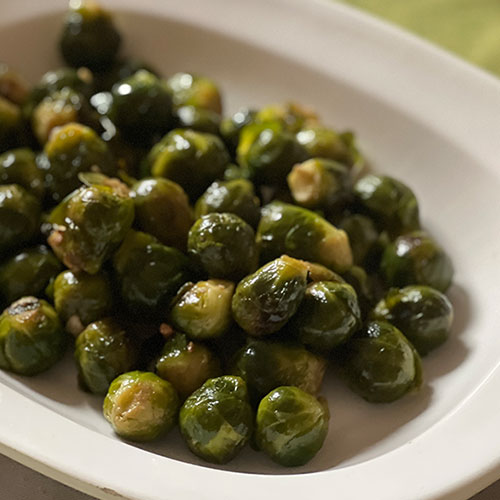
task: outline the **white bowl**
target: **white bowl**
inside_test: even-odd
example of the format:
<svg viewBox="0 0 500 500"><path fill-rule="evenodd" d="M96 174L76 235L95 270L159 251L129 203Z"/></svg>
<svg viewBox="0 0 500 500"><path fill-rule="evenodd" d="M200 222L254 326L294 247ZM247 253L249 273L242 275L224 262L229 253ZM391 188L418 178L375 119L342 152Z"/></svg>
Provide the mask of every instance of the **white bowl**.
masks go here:
<svg viewBox="0 0 500 500"><path fill-rule="evenodd" d="M407 34L336 3L293 0L182 0L108 0L105 5L114 11L126 41L126 52L148 59L167 75L183 69L207 74L222 83L228 111L242 105L256 105L292 99L316 108L328 124L357 131L361 146L377 170L393 174L414 187L421 204L424 223L451 254L458 272L450 294L456 309L455 329L449 342L424 360L425 387L419 392L391 405L369 405L329 377L324 388L332 413L330 433L322 450L308 466L284 470L250 448L227 467L211 467L190 455L175 432L156 445L139 448L116 439L100 413L100 399L78 391L71 357L47 373L33 379L0 374L0 452L45 474L95 496L107 498L198 500L302 499L314 495L342 500L395 500L466 499L500 476L500 337L499 333L500 223L500 84L494 78ZM0 27L0 57L35 81L46 70L60 65L55 47L65 0L28 1L3 0Z"/></svg>

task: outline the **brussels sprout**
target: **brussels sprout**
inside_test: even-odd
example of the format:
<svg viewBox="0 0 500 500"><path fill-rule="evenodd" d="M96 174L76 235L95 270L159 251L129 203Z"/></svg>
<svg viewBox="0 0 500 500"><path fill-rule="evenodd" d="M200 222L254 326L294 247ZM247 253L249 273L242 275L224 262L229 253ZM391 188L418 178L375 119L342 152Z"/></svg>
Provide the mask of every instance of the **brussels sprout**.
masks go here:
<svg viewBox="0 0 500 500"><path fill-rule="evenodd" d="M257 269L258 257L254 231L246 222L236 215L228 213L212 213L198 219L189 231L188 240L188 252L204 269L208 273L209 277L234 280L234 282Z"/></svg>
<svg viewBox="0 0 500 500"><path fill-rule="evenodd" d="M116 166L106 143L100 139L92 129L83 125L75 123L70 123L54 131L45 145L44 154L39 157L39 167L44 171L46 188L50 201L56 203L81 185L78 177L79 173L89 171L98 171L106 175L114 175L116 171Z"/></svg>
<svg viewBox="0 0 500 500"><path fill-rule="evenodd" d="M307 270L305 266L293 259L284 256L266 264L253 274L240 281L232 300L232 310L234 318L241 328L251 335L256 336L268 335L280 330L296 312L304 296L306 288Z"/></svg>
<svg viewBox="0 0 500 500"><path fill-rule="evenodd" d="M40 203L36 198L19 185L15 184L9 185L0 185L0 253L3 253L30 241L37 233L39 229L40 215Z"/></svg>
<svg viewBox="0 0 500 500"><path fill-rule="evenodd" d="M217 280L199 281L180 294L172 308L170 315L173 326L187 333L191 338L204 339L219 337L228 331L232 323L231 302L234 290L234 284L227 281Z"/></svg>
<svg viewBox="0 0 500 500"><path fill-rule="evenodd" d="M175 129L170 132L159 142L151 150L143 164L143 168L155 177L163 177L173 180L182 186L193 200L199 197L214 180L222 176L229 161L229 155L222 141L215 135L198 132L191 130Z"/></svg>
<svg viewBox="0 0 500 500"><path fill-rule="evenodd" d="M421 363L420 357L415 349L402 333L397 328L385 321L376 320L369 323L340 348L336 356L341 363L346 377L352 390L368 401L376 403L391 402L400 398L411 390L419 388L422 382Z"/></svg>
<svg viewBox="0 0 500 500"><path fill-rule="evenodd" d="M188 259L178 250L161 244L157 239L150 235L142 232L130 231L113 258L113 266L118 284L121 297L130 312L135 314L152 313L159 313L171 300L180 286L188 280Z"/></svg>
<svg viewBox="0 0 500 500"><path fill-rule="evenodd" d="M230 163L226 168L224 172L224 180L226 181L241 180L239 179L246 180L251 180L252 176L249 170L236 164Z"/></svg>
<svg viewBox="0 0 500 500"><path fill-rule="evenodd" d="M389 176L375 175L367 175L359 180L355 185L353 189L356 199L363 209L380 225L381 229L385 229L393 236L397 236L404 233L418 229L420 228L419 217L419 209L417 200L412 190L407 186L401 182Z"/></svg>
<svg viewBox="0 0 500 500"><path fill-rule="evenodd" d="M62 266L58 260L46 246L41 245L25 250L3 262L0 268L0 294L8 304L24 296L31 294L39 296L43 293L50 280L54 278L61 270Z"/></svg>
<svg viewBox="0 0 500 500"><path fill-rule="evenodd" d="M374 249L380 236L374 223L369 217L359 214L353 214L342 219L339 225L339 228L343 229L348 235L353 257L353 263L361 265Z"/></svg>
<svg viewBox="0 0 500 500"><path fill-rule="evenodd" d="M214 463L226 463L236 456L249 440L253 430L253 413L249 403L247 390L245 382L240 377L223 376L218 378L210 379L187 399L181 408L179 418L180 430L188 446L193 453L205 460Z"/></svg>
<svg viewBox="0 0 500 500"><path fill-rule="evenodd" d="M288 102L283 104L276 104L265 107L256 112L255 121L261 123L273 121L277 121L281 123L285 129L292 133L295 133L306 126L319 124L318 116L312 110L293 102Z"/></svg>
<svg viewBox="0 0 500 500"><path fill-rule="evenodd" d="M295 386L311 394L317 394L321 387L326 367L326 360L308 351L299 344L269 341L251 339L236 355L232 362L231 372L245 380L253 398L260 399L270 391L282 385L288 385Z"/></svg>
<svg viewBox="0 0 500 500"><path fill-rule="evenodd" d="M44 194L44 177L42 171L37 167L35 154L29 148L11 149L0 156L0 184L18 184L39 199L42 199Z"/></svg>
<svg viewBox="0 0 500 500"><path fill-rule="evenodd" d="M256 445L267 454L273 461L285 466L298 466L303 465L310 461L321 448L327 435L330 417L326 401L320 402L313 396L296 387L283 386L272 391L262 399L257 410L256 423Z"/></svg>
<svg viewBox="0 0 500 500"><path fill-rule="evenodd" d="M111 383L103 404L104 417L110 422L116 434L128 440L141 442L154 440L167 432L175 426L179 408L179 400L175 390L171 384L152 373L136 371L132 371L119 376Z"/></svg>
<svg viewBox="0 0 500 500"><path fill-rule="evenodd" d="M308 156L306 152L291 133L285 130L279 122L267 122L263 123L252 123L244 127L241 131L237 151L237 163L247 169L252 179L257 183L280 185L285 183L287 175L295 164L306 160Z"/></svg>
<svg viewBox="0 0 500 500"><path fill-rule="evenodd" d="M106 394L110 383L119 375L131 370L136 362L137 354L131 342L126 333L117 322L109 318L90 323L78 336L75 343L75 351L74 355L78 370L78 379L83 388L95 394Z"/></svg>
<svg viewBox="0 0 500 500"><path fill-rule="evenodd" d="M116 83L112 89L112 100L109 112L109 117L123 135L126 140L134 144L141 144L148 145L154 140L168 131L173 126L172 101L165 83L153 74L145 70L141 70L133 75Z"/></svg>
<svg viewBox="0 0 500 500"><path fill-rule="evenodd" d="M176 183L167 179L159 178L150 178L141 180L133 185L132 194L134 201L137 227L142 230L153 235L165 245L173 246L181 250L186 250L188 233L193 221L192 210L187 196L183 189Z"/></svg>
<svg viewBox="0 0 500 500"><path fill-rule="evenodd" d="M190 341L183 333L178 333L168 339L156 363L156 373L162 378L169 381L177 391L182 400L184 400L205 383L208 379L220 376L221 372L220 362L212 352L202 344Z"/></svg>
<svg viewBox="0 0 500 500"><path fill-rule="evenodd" d="M112 312L113 300L110 283L103 274L90 275L83 273L75 273L68 270L59 274L54 281L53 288L54 304L61 320L69 333L75 336L82 332L87 325L107 316Z"/></svg>
<svg viewBox="0 0 500 500"><path fill-rule="evenodd" d="M345 342L361 325L361 313L356 294L351 285L328 281L319 281L308 286L304 299L298 311L291 324L300 341L307 346L317 351L327 353L340 344Z"/></svg>
<svg viewBox="0 0 500 500"><path fill-rule="evenodd" d="M1 153L10 149L21 146L22 120L21 109L15 104L0 96L0 153Z"/></svg>
<svg viewBox="0 0 500 500"><path fill-rule="evenodd" d="M385 298L378 303L372 313L372 319L386 320L398 328L412 343L421 355L425 355L446 341L449 335L453 319L453 309L452 305L446 296L433 288L426 286L409 286L402 289L393 289L389 291Z"/></svg>
<svg viewBox="0 0 500 500"><path fill-rule="evenodd" d="M241 130L246 125L253 122L255 118L256 111L246 108L242 108L230 117L223 119L220 126L220 134L223 138L229 150L234 154L238 145Z"/></svg>
<svg viewBox="0 0 500 500"><path fill-rule="evenodd" d="M32 297L24 297L10 305L0 316L0 368L22 375L34 375L42 372L53 366L63 355L66 345L66 339L55 310L45 301Z"/></svg>
<svg viewBox="0 0 500 500"><path fill-rule="evenodd" d="M205 109L193 106L182 106L177 109L175 113L177 120L177 126L180 128L186 128L216 135L218 134L221 120L220 114L208 109Z"/></svg>
<svg viewBox="0 0 500 500"><path fill-rule="evenodd" d="M84 66L93 70L102 70L112 64L117 54L121 44L121 38L109 13L103 9L93 0L72 0L69 5L69 9L59 41L59 45L62 56L67 64L74 67Z"/></svg>
<svg viewBox="0 0 500 500"><path fill-rule="evenodd" d="M203 195L199 198L195 206L195 214L196 218L215 212L222 213L232 213L238 216L253 227L257 226L260 216L260 201L255 195L253 183L243 179L238 179L230 181L217 181L210 185Z"/></svg>
<svg viewBox="0 0 500 500"><path fill-rule="evenodd" d="M373 281L362 267L356 266L352 266L349 270L343 273L342 277L346 282L352 286L355 291L357 296L362 318L365 318L373 306L376 301L376 293Z"/></svg>
<svg viewBox="0 0 500 500"><path fill-rule="evenodd" d="M193 106L212 111L221 115L222 109L222 102L220 93L215 83L206 77L194 75L189 73L177 73L167 80L167 84L172 96L174 105L178 108L182 106Z"/></svg>
<svg viewBox="0 0 500 500"><path fill-rule="evenodd" d="M0 96L15 104L22 105L29 95L28 84L20 75L4 63L0 63Z"/></svg>
<svg viewBox="0 0 500 500"><path fill-rule="evenodd" d="M341 272L349 268L352 264L352 256L348 238L345 232L336 228L316 213L303 208L276 201L263 207L261 211L261 218L257 232L257 243L260 248L262 261L268 261L282 254L319 263L337 272Z"/></svg>
<svg viewBox="0 0 500 500"><path fill-rule="evenodd" d="M332 271L324 266L320 264L310 262L296 259L292 259L291 257L286 257L290 260L294 260L306 267L308 273L307 277L310 282L326 281L330 281L338 283L345 283L344 279L338 274Z"/></svg>
<svg viewBox="0 0 500 500"><path fill-rule="evenodd" d="M349 192L350 178L348 169L343 165L332 160L318 158L314 158L295 165L287 178L289 188L296 203L304 207L312 209L323 209L331 211L340 208L347 200L349 196Z"/></svg>
<svg viewBox="0 0 500 500"><path fill-rule="evenodd" d="M51 213L48 221L52 226L48 242L56 255L69 269L75 272L83 271L90 274L96 274L101 268L103 264L112 254L124 238L133 221L134 215L133 201L128 196L108 186L100 185L95 185L88 187L84 186L67 196Z"/></svg>
<svg viewBox="0 0 500 500"><path fill-rule="evenodd" d="M417 231L398 237L394 242L387 246L382 257L381 268L382 275L389 286L399 287L414 284L431 286L442 292L446 291L451 284L454 272L452 263L449 257L441 247L425 232Z"/></svg>

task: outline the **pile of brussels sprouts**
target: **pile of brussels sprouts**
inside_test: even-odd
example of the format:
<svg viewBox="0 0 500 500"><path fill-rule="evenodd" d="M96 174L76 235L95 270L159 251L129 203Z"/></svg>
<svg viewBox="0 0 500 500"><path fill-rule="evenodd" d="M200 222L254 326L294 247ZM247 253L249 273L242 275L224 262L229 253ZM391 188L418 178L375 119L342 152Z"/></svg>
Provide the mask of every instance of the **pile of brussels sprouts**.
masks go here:
<svg viewBox="0 0 500 500"><path fill-rule="evenodd" d="M72 1L62 30L60 48L66 67L46 73L31 90L20 76L5 65L0 65L0 294L3 312L0 318L0 368L22 375L35 375L52 367L68 349L73 349L81 388L104 397L104 415L117 434L128 440L147 441L160 437L177 424L191 452L212 463L227 463L249 442L285 467L306 464L320 449L328 432L329 413L326 401L317 397L328 364L365 400L376 403L394 401L422 385L421 358L448 339L453 309L445 294L454 272L448 255L420 225L418 203L410 187L390 176L367 174L352 134L328 129L313 112L293 103L243 110L223 119L220 93L215 83L206 77L180 72L166 80L147 64L119 56L121 38L109 13L94 2Z"/></svg>

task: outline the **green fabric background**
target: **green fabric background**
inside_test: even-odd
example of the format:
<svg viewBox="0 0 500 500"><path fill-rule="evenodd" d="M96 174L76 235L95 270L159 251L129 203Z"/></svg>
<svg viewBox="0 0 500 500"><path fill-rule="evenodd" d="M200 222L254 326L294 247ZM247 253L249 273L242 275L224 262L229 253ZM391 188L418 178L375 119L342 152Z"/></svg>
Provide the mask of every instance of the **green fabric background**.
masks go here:
<svg viewBox="0 0 500 500"><path fill-rule="evenodd" d="M346 3L358 7L395 23L427 39L500 76L500 0L340 0Z"/></svg>

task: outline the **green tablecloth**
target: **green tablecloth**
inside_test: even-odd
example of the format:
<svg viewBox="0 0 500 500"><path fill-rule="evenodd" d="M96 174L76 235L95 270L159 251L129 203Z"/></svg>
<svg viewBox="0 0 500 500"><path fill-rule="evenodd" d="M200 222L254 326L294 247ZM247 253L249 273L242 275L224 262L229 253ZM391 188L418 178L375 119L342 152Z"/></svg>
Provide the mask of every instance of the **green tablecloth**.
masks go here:
<svg viewBox="0 0 500 500"><path fill-rule="evenodd" d="M468 60L500 76L500 0L340 0L366 10L376 15L398 24L407 29L442 46Z"/></svg>

